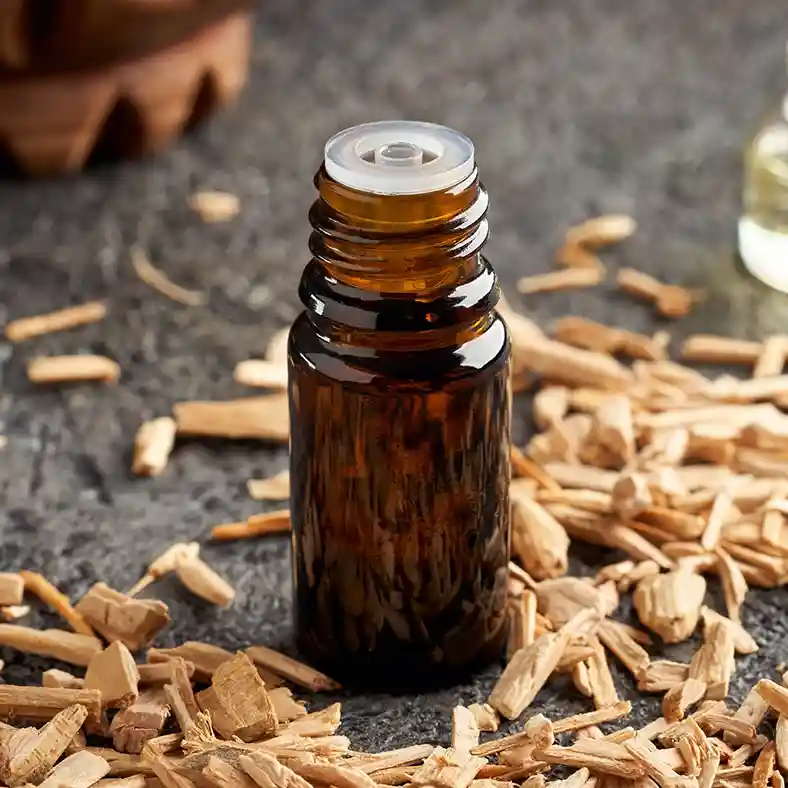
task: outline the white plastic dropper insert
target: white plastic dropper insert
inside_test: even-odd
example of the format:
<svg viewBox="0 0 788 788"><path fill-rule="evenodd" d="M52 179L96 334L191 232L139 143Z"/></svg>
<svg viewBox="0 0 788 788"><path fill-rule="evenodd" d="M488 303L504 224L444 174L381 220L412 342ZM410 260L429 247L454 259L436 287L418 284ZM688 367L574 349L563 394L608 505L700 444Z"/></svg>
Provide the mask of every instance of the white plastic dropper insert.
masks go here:
<svg viewBox="0 0 788 788"><path fill-rule="evenodd" d="M410 195L427 193L447 189L463 181L473 172L475 164L473 143L464 135L452 129L437 124L415 121L396 120L368 123L349 128L333 136L325 145L325 167L329 176L341 184L359 191L384 195Z"/></svg>

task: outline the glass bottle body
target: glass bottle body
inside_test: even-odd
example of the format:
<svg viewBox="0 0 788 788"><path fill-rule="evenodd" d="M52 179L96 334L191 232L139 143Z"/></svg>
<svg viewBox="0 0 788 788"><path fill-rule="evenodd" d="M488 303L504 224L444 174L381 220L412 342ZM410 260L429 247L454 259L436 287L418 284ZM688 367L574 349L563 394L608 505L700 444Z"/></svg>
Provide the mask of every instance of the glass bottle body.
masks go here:
<svg viewBox="0 0 788 788"><path fill-rule="evenodd" d="M744 211L739 223L739 250L745 266L758 278L775 289L788 293L788 97L785 97L779 111L773 114L764 122L747 147L745 158L743 203Z"/></svg>
<svg viewBox="0 0 788 788"><path fill-rule="evenodd" d="M493 311L498 295L494 274L478 250L486 237L486 195L475 177L441 194L392 197L355 193L338 185L323 172L316 178L321 197L311 211L313 259L303 275L300 294L307 308L292 327L289 348L291 419L291 487L296 624L299 646L315 660L349 682L393 688L450 680L500 655L506 636L506 595L509 546L509 346L505 326Z"/></svg>

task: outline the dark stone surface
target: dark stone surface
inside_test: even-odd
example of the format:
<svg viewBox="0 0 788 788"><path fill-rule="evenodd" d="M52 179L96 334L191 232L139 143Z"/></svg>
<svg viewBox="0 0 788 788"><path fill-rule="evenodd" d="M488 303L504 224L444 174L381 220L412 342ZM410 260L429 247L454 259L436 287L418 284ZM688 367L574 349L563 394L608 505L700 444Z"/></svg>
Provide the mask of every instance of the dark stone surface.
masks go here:
<svg viewBox="0 0 788 788"><path fill-rule="evenodd" d="M747 280L733 264L731 247L738 204L741 147L748 131L782 87L785 8L783 0L713 0L642 2L607 0L570 4L541 0L399 0L391 3L270 1L261 8L251 84L238 106L164 156L48 183L0 183L0 322L96 297L109 298L112 314L104 324L11 346L0 343L0 428L10 439L0 458L0 569L38 568L76 599L97 579L128 588L152 556L176 539L205 539L213 523L243 518L259 509L246 495L245 480L285 468L285 453L250 444L188 442L179 446L166 473L157 480L134 479L128 470L132 437L141 419L166 412L178 399L241 396L230 375L236 362L260 351L273 331L297 314L296 282L306 258L307 210L313 195L311 181L325 138L342 127L373 119L411 116L458 127L475 139L482 174L492 197L490 256L510 294L519 275L548 269L552 250L568 224L602 211L631 211L641 223L638 236L607 257L612 270L629 263L679 283L703 284L711 293L706 306L674 329L676 336L698 328L749 335L784 328L788 300ZM289 573L287 540L265 539L253 543L205 546L205 555L239 590L229 613L202 605L169 579L154 588L172 607L176 625L159 639L163 646L194 637L235 649L254 641L289 647ZM497 671L491 670L472 685L421 697L356 696L346 699L346 730L359 749L446 738L451 705L485 698ZM86 386L53 390L32 389L24 375L25 362L35 354L105 352L121 363L124 377L117 387ZM531 298L521 305L542 321L573 312L647 331L657 327L649 309L616 294L610 284L591 291ZM744 618L763 645L760 654L739 660L734 696L785 657L784 592L751 593ZM185 308L167 301L138 281L129 263L128 247L136 241L178 282L210 293L206 307ZM243 198L243 214L227 225L204 226L185 204L196 188L228 189ZM557 681L541 694L536 707L557 714L589 708ZM22 659L4 650L6 681L36 681L44 660ZM577 557L577 568L617 558L596 550ZM657 699L638 702L638 718L654 713ZM617 669L621 693L632 696L632 683ZM56 620L36 612L30 623ZM672 650L686 658L691 645Z"/></svg>

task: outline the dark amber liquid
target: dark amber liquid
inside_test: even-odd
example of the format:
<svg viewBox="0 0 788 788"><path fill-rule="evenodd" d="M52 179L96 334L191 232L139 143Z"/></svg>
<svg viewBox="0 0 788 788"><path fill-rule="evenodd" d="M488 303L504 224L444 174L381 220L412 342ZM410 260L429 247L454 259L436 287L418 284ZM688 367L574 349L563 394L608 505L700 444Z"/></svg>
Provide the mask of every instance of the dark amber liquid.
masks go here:
<svg viewBox="0 0 788 788"><path fill-rule="evenodd" d="M310 657L348 683L398 688L453 680L499 655L506 639L506 594L509 547L509 347L505 326L493 311L499 295L496 278L479 251L487 236L487 196L474 173L467 181L445 192L408 196L384 196L360 193L339 185L322 170L315 180L321 195L311 210L313 258L304 272L299 295L307 308L292 328L289 350L291 413L291 487L296 624L299 645Z"/></svg>

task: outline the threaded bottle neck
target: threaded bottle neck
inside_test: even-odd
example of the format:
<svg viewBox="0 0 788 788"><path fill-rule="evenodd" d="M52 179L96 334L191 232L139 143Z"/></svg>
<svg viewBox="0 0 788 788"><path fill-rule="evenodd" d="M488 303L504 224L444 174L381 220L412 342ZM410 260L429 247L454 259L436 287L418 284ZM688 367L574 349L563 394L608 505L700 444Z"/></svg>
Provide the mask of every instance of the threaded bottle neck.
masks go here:
<svg viewBox="0 0 788 788"><path fill-rule="evenodd" d="M313 257L302 279L301 298L308 309L326 318L360 329L399 330L413 331L474 322L492 310L499 296L494 274L480 253L489 233L486 215L489 200L474 171L462 182L444 191L410 195L381 195L357 191L334 181L322 167L314 179L319 195L310 212L311 233L309 247Z"/></svg>

